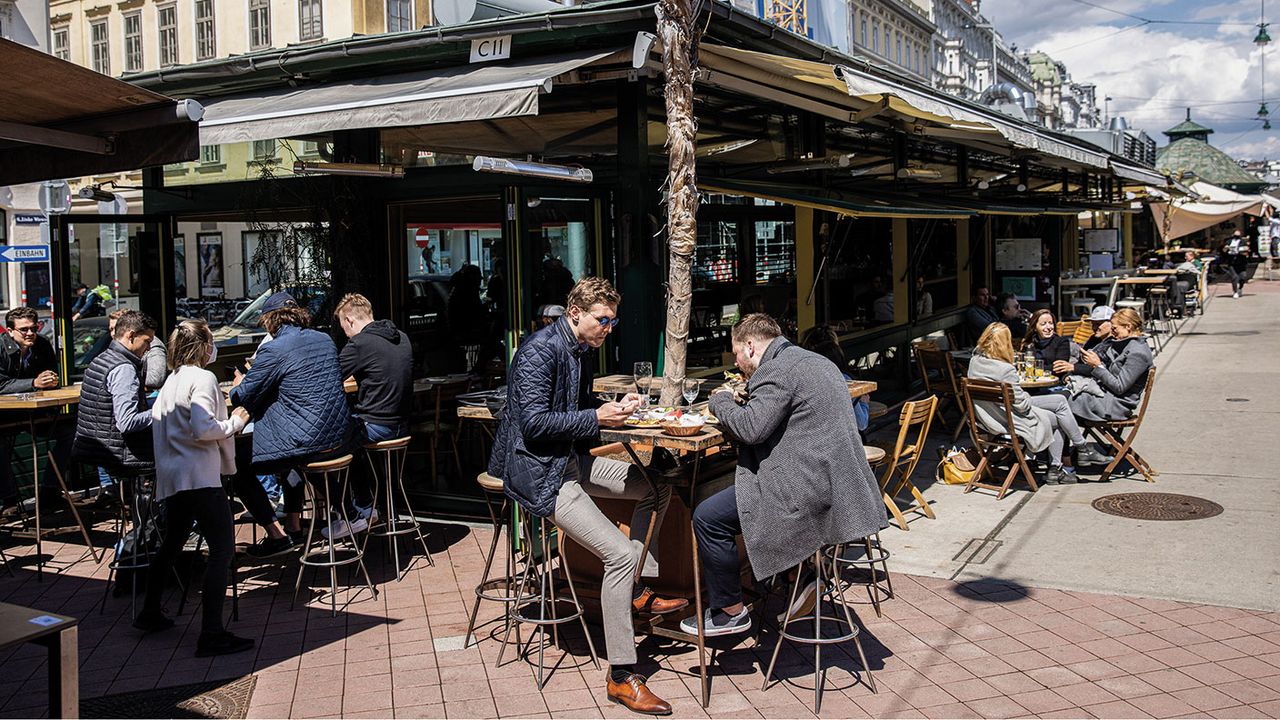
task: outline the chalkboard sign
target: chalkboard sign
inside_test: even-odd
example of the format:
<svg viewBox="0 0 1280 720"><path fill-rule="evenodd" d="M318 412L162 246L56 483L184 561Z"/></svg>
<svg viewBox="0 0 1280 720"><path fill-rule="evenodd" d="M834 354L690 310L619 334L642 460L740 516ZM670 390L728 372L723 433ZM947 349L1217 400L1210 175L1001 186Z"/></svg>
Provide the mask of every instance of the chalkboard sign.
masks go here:
<svg viewBox="0 0 1280 720"><path fill-rule="evenodd" d="M1119 252L1119 230L1112 228L1103 228L1101 229L1088 229L1084 231L1085 250L1089 253L1112 253Z"/></svg>

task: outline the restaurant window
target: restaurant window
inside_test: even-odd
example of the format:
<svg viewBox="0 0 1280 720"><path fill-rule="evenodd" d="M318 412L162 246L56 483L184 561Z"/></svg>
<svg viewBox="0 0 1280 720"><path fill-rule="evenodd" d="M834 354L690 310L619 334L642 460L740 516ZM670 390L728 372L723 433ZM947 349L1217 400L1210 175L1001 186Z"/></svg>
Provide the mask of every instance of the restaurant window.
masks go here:
<svg viewBox="0 0 1280 720"><path fill-rule="evenodd" d="M216 53L215 21L213 0L196 0L195 7L196 22L197 60L206 60L215 57Z"/></svg>
<svg viewBox="0 0 1280 720"><path fill-rule="evenodd" d="M58 29L53 31L53 48L55 57L65 61L70 61L69 38L69 33L68 29Z"/></svg>
<svg viewBox="0 0 1280 720"><path fill-rule="evenodd" d="M265 292L270 288L269 280L261 264L255 264L254 260L264 233L256 232L242 232L242 252L244 274L243 278L245 291L244 295L249 298L256 298Z"/></svg>
<svg viewBox="0 0 1280 720"><path fill-rule="evenodd" d="M249 9L249 22L250 48L255 50L271 46L270 9L269 0L250 0Z"/></svg>
<svg viewBox="0 0 1280 720"><path fill-rule="evenodd" d="M760 285L775 284L781 282L793 282L795 267L795 238L794 221L756 221L754 225L754 244L755 284Z"/></svg>
<svg viewBox="0 0 1280 720"><path fill-rule="evenodd" d="M124 16L125 68L126 72L137 72L143 69L143 51L141 21L140 13L135 12Z"/></svg>
<svg viewBox="0 0 1280 720"><path fill-rule="evenodd" d="M840 332L851 332L886 323L892 319L894 298L892 294L892 221L884 218L838 218L826 215L830 236L834 241L829 267L817 289L819 321L831 324ZM821 227L821 218L815 218L815 225Z"/></svg>
<svg viewBox="0 0 1280 720"><path fill-rule="evenodd" d="M321 38L323 34L322 0L299 0L299 36L301 40L312 40Z"/></svg>
<svg viewBox="0 0 1280 720"><path fill-rule="evenodd" d="M908 252L914 263L911 269L909 291L911 303L910 318L917 320L953 307L957 304L958 281L957 268L957 239L956 220L913 219L908 221Z"/></svg>
<svg viewBox="0 0 1280 720"><path fill-rule="evenodd" d="M702 288L721 283L736 283L738 279L738 223L733 221L717 220L699 222L693 269L693 283L695 288Z"/></svg>
<svg viewBox="0 0 1280 720"><path fill-rule="evenodd" d="M252 159L256 162L267 162L275 159L277 147L275 139L253 141L252 146Z"/></svg>
<svg viewBox="0 0 1280 720"><path fill-rule="evenodd" d="M157 9L159 34L160 62L161 66L175 65L179 62L176 11L176 5L170 5Z"/></svg>
<svg viewBox="0 0 1280 720"><path fill-rule="evenodd" d="M107 20L103 19L90 24L91 36L91 59L93 69L102 74L111 75L110 64L109 39Z"/></svg>
<svg viewBox="0 0 1280 720"><path fill-rule="evenodd" d="M399 32L414 29L414 10L412 0L387 0L387 32Z"/></svg>

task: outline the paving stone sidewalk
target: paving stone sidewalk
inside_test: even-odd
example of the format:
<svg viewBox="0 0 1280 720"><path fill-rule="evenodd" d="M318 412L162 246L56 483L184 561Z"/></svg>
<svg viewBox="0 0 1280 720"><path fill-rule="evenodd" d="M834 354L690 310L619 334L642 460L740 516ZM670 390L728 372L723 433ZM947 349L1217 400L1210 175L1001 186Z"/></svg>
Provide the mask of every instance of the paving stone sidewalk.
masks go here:
<svg viewBox="0 0 1280 720"><path fill-rule="evenodd" d="M216 659L193 658L198 609L193 599L173 630L144 638L130 627L129 596L108 598L105 614L97 611L106 587L107 567L84 558L81 544L45 543L55 568L40 584L22 559L33 551L28 544L7 549L15 576L0 575L0 600L81 617L81 693L86 697L258 674L250 717L630 717L604 697L604 674L590 666L580 634L566 633L571 651L540 695L527 664L517 661L494 667L500 641L488 636L500 627L497 608L485 607L481 644L462 650L462 640L489 530L433 524L434 568L419 560L403 580L395 583L393 571L376 563L372 571L383 589L377 600L362 595L334 619L320 601L289 609L295 566L241 567L241 618L230 627L259 641L255 651ZM1280 717L1280 614L1169 601L1011 586L1000 582L953 583L942 579L895 574L896 599L887 602L883 619L860 606L865 644L879 692L873 693L848 672L860 668L850 647L823 652L830 671L821 717ZM750 638L717 656L711 707L699 707L695 657L689 646L646 639L639 654L650 661L651 688L674 704L677 717L812 717L812 651L786 647L779 662L784 681L761 692L762 674L777 635L770 629L756 648ZM44 714L46 679L42 649L19 648L0 654L0 716L30 717Z"/></svg>

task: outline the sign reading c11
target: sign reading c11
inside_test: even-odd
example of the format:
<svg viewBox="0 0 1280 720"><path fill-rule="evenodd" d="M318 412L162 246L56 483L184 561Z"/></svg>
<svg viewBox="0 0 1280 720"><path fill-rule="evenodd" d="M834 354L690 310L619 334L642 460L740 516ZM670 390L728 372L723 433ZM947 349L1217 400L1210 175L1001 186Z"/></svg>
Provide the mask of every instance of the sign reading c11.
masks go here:
<svg viewBox="0 0 1280 720"><path fill-rule="evenodd" d="M502 35L493 37L473 40L471 44L470 63L475 63L506 59L510 58L512 42L512 35Z"/></svg>

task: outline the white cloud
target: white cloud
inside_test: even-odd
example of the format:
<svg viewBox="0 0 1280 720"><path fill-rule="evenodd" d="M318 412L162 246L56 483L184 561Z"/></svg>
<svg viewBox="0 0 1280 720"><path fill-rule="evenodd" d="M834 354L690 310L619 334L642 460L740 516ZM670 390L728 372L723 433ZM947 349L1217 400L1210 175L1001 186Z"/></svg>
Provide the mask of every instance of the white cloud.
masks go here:
<svg viewBox="0 0 1280 720"><path fill-rule="evenodd" d="M1124 115L1133 127L1144 129L1162 145L1167 139L1160 133L1185 118L1185 107L1191 106L1193 119L1216 130L1211 142L1239 158L1280 157L1280 139L1271 135L1254 116L1262 94L1260 53L1251 41L1256 30L1248 24L1212 26L1146 25L1108 36L1135 22L1072 2L1059 2L1029 10L1025 0L988 0L983 3L983 14L990 14L1006 38L1025 50L1042 49L1065 64L1074 81L1095 83L1100 101L1111 95L1111 115ZM1106 6L1147 17L1211 18L1216 21L1256 22L1256 5L1248 12L1240 2L1191 7L1164 3L1112 0ZM1268 55L1271 93L1279 129L1280 122L1280 55L1273 44Z"/></svg>

